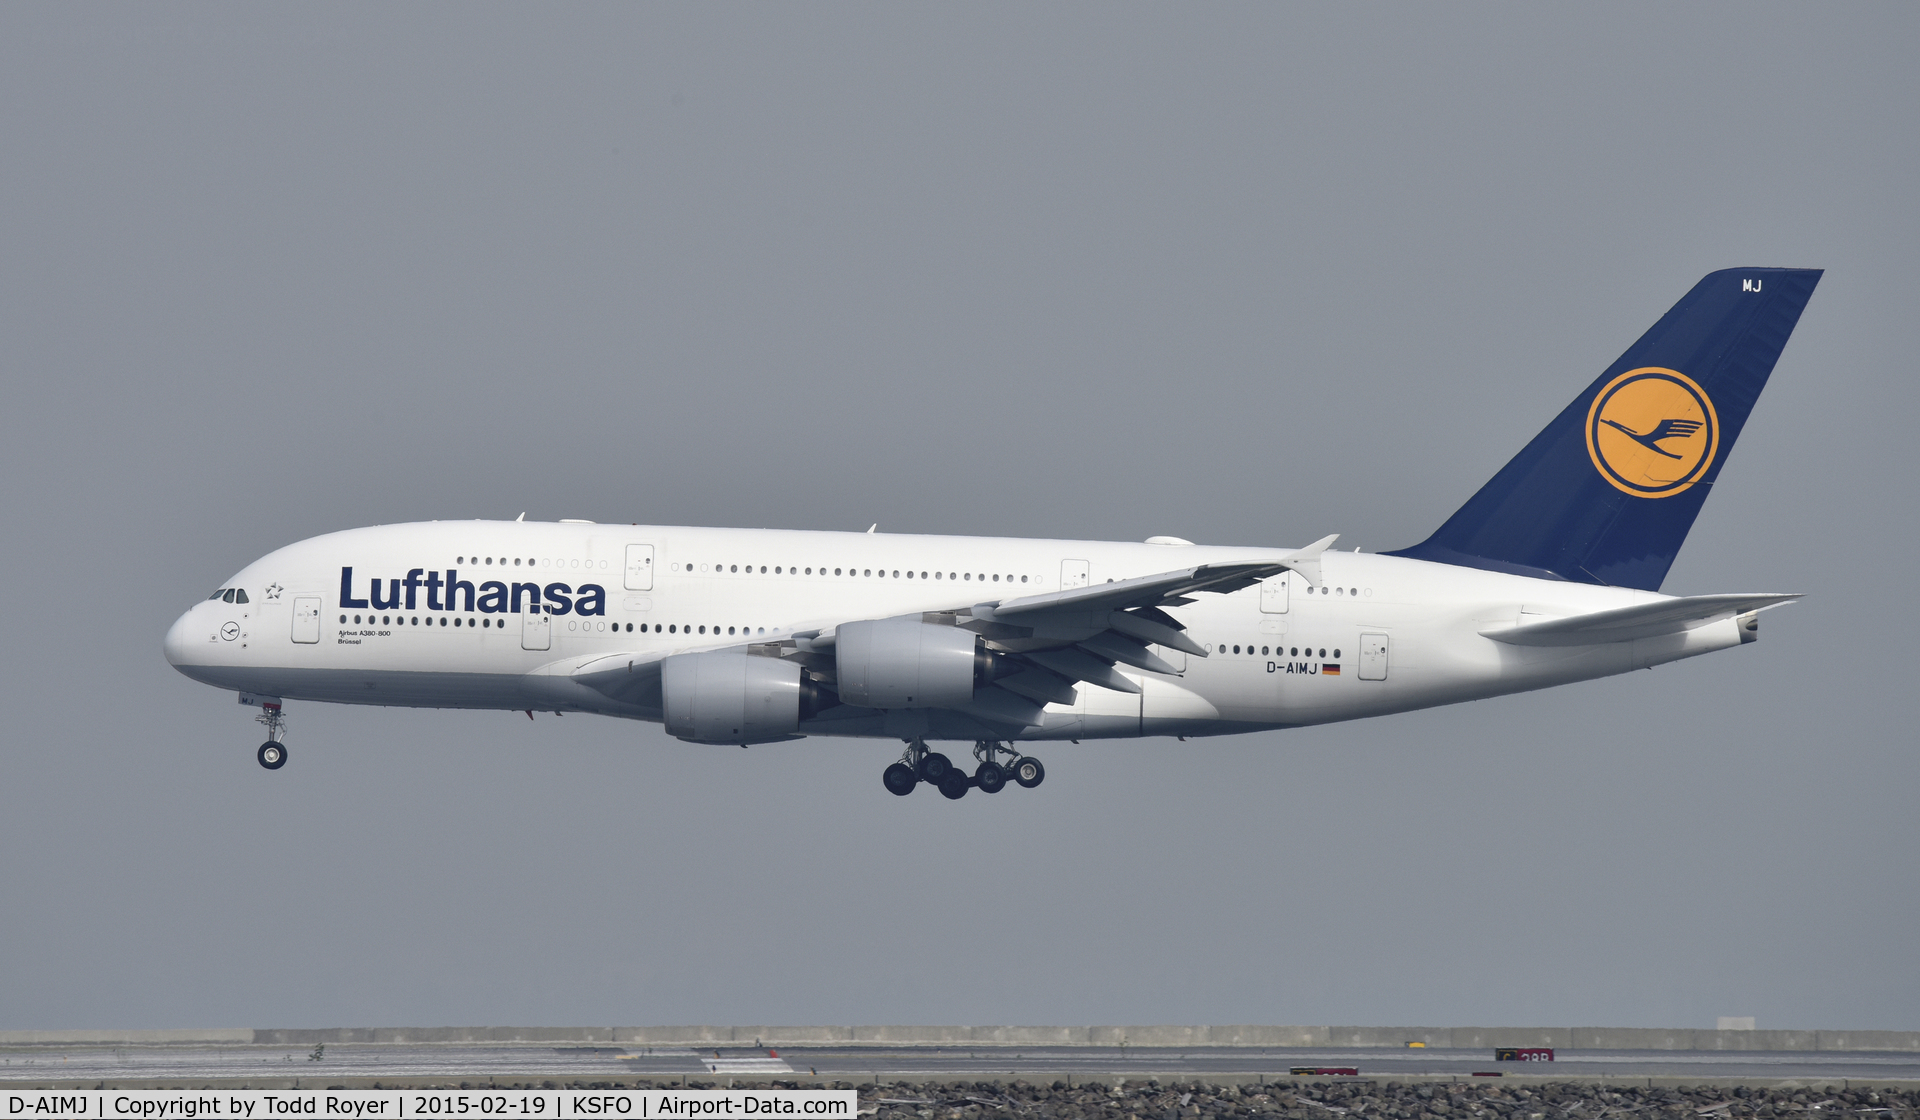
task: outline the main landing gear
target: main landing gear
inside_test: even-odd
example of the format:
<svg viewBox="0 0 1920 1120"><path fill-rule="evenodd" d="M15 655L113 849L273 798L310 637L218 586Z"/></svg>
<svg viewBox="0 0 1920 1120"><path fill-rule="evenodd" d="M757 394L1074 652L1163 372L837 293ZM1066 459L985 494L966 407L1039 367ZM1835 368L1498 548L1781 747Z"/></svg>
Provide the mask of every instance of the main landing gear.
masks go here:
<svg viewBox="0 0 1920 1120"><path fill-rule="evenodd" d="M977 765L970 776L943 754L929 750L923 739L909 742L901 760L887 767L883 775L883 782L888 791L898 796L910 794L922 782L936 786L945 797L958 801L973 787L988 793L998 793L1010 780L1025 788L1035 788L1044 780L1045 769L1038 759L1023 755L998 741L976 741L973 752ZM997 759L1004 755L1005 763Z"/></svg>
<svg viewBox="0 0 1920 1120"><path fill-rule="evenodd" d="M286 764L288 752L283 740L286 724L280 703L267 702L262 704L262 714L255 719L268 729L268 739L258 749L257 758L261 766L269 770L277 770Z"/></svg>

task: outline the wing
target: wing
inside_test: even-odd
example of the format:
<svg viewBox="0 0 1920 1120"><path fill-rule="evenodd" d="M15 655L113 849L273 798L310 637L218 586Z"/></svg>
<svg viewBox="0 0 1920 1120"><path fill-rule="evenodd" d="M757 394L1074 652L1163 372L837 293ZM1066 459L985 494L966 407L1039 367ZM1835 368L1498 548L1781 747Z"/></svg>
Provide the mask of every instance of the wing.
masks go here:
<svg viewBox="0 0 1920 1120"><path fill-rule="evenodd" d="M1151 645L1205 658L1209 651L1184 633L1183 625L1161 608L1191 602L1193 594L1230 594L1285 571L1295 571L1318 587L1321 555L1338 537L1333 534L1304 548L1264 558L1212 564L1038 595L959 606L914 616L963 628L979 635L992 667L991 678L960 711L990 726L1012 731L1042 723L1047 703L1075 704L1081 682L1135 694L1143 690L1119 666L1175 677L1182 672L1152 651ZM623 703L652 707L660 705L661 662L672 650L609 653L570 670L570 680ZM703 647L710 649L734 648L795 661L820 685L838 687L834 626L773 639Z"/></svg>
<svg viewBox="0 0 1920 1120"><path fill-rule="evenodd" d="M1479 631L1484 636L1507 644L1539 646L1599 645L1681 632L1747 612L1767 609L1802 597L1798 594L1717 594L1668 599L1537 623Z"/></svg>
<svg viewBox="0 0 1920 1120"><path fill-rule="evenodd" d="M1268 558L1213 564L1044 594L980 603L948 612L954 624L980 635L994 662L993 678L962 712L988 724L1017 729L1041 724L1047 703L1072 704L1078 700L1077 685L1087 683L1122 692L1143 691L1119 666L1176 677L1181 672L1148 648L1156 645L1202 658L1208 650L1183 633L1183 625L1161 608L1188 603L1194 594L1234 592L1284 571L1298 571L1317 587L1320 581L1320 556L1337 538L1334 534L1303 548ZM796 654L820 659L833 643L832 631L798 638Z"/></svg>

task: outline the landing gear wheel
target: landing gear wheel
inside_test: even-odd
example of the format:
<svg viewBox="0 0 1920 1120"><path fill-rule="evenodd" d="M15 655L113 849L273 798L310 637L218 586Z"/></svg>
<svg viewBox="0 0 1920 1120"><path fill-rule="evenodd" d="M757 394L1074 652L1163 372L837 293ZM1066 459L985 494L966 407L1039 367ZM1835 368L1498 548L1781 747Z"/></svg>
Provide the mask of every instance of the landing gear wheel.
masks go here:
<svg viewBox="0 0 1920 1120"><path fill-rule="evenodd" d="M984 792L990 794L999 792L1006 784L1007 772L995 762L987 761L980 764L973 777L974 784Z"/></svg>
<svg viewBox="0 0 1920 1120"><path fill-rule="evenodd" d="M1034 788L1040 785L1044 779L1045 770L1039 759L1024 755L1012 764L1013 779L1024 788Z"/></svg>
<svg viewBox="0 0 1920 1120"><path fill-rule="evenodd" d="M287 762L288 753L284 744L272 741L262 743L257 753L257 757L261 766L269 770L276 770L282 767Z"/></svg>
<svg viewBox="0 0 1920 1120"><path fill-rule="evenodd" d="M937 784L942 795L953 800L958 800L966 795L973 783L971 778L959 770L949 767L945 776L941 778Z"/></svg>
<svg viewBox="0 0 1920 1120"><path fill-rule="evenodd" d="M919 777L930 784L941 785L948 774L956 772L949 758L942 753L928 753L919 762Z"/></svg>
<svg viewBox="0 0 1920 1120"><path fill-rule="evenodd" d="M905 796L913 792L919 783L919 779L911 768L902 762L897 762L886 768L883 777L883 782L888 791L898 796Z"/></svg>

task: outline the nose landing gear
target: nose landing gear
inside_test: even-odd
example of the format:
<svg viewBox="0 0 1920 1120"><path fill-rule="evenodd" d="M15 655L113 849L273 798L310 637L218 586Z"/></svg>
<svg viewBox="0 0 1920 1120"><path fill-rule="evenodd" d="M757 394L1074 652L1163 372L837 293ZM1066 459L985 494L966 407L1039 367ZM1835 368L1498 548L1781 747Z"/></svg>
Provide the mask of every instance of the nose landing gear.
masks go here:
<svg viewBox="0 0 1920 1120"><path fill-rule="evenodd" d="M268 739L258 749L257 758L261 766L269 770L276 770L285 765L289 754L282 739L285 733L286 722L282 712L282 706L279 702L267 701L262 703L262 714L254 719L268 729Z"/></svg>
<svg viewBox="0 0 1920 1120"><path fill-rule="evenodd" d="M1010 779L1025 788L1036 788L1044 778L1044 768L1039 761L997 741L984 740L975 743L973 750L977 765L972 775L962 772L946 755L930 751L923 740L909 741L901 760L888 766L883 775L883 785L896 796L907 796L922 782L935 786L947 798L957 800L965 796L969 789L978 788L988 794L1000 792ZM1004 764L996 759L1003 755L1007 757Z"/></svg>

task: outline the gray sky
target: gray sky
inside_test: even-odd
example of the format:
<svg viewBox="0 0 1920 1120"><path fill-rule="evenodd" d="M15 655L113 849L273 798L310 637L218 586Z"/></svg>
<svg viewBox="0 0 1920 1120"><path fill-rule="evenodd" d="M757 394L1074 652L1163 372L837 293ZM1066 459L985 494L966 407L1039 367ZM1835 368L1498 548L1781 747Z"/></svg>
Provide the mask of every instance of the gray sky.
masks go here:
<svg viewBox="0 0 1920 1120"><path fill-rule="evenodd" d="M816 1022L1694 1025L1754 1014L1762 1027L1920 1029L1920 763L1900 642L1913 627L1914 455L1920 10L1908 5L1556 6L7 6L0 9L0 511L21 583L0 679L8 715L0 789L0 1027ZM254 557L292 540L361 523L488 517L682 523L1299 545L1331 531L1373 551L1421 540L1704 272L1747 264L1829 269L1666 587L1673 592L1805 590L1807 601L1767 616L1760 645L1600 683L1329 728L1188 744L1160 740L1047 747L1047 786L959 802L884 794L888 742L820 740L748 751L678 744L655 727L588 718L290 706L292 766L263 773L247 711L168 667L159 642L171 618Z"/></svg>

